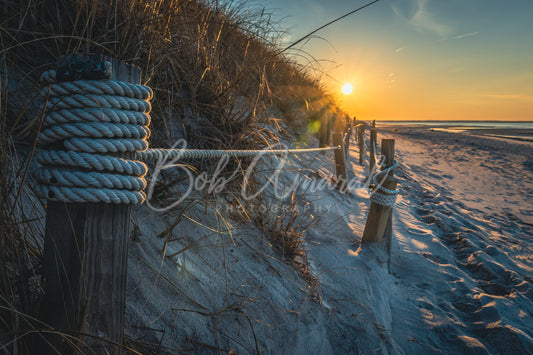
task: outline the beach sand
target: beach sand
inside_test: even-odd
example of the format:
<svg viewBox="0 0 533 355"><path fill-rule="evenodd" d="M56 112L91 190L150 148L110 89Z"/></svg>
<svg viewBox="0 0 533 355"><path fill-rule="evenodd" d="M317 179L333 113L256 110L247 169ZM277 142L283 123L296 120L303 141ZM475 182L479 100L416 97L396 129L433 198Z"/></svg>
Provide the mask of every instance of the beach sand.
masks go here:
<svg viewBox="0 0 533 355"><path fill-rule="evenodd" d="M397 127L389 126L380 128L381 132L396 139L396 145L404 165L414 168L413 175L419 175L442 190L442 192L457 201L465 203L468 207L488 213L502 213L512 215L529 224L533 224L533 142L529 142L478 135L487 133L505 135L506 131L496 130L486 131L474 130L462 133L435 131L431 128L411 127L403 126ZM513 135L517 134L515 129Z"/></svg>
<svg viewBox="0 0 533 355"><path fill-rule="evenodd" d="M401 166L394 173L400 180L401 192L394 208L392 254L390 273L381 253L359 247L369 207L368 190L360 189L344 195L335 190L311 191L298 190L295 196L300 213L296 222L301 224L311 271L318 281L317 296L303 280L299 272L272 249L263 231L254 226L221 219L224 213L216 202L186 208L185 218L162 239L154 237L182 216L178 210L158 214L145 206L134 207L133 219L138 226L139 238L131 243L128 282L128 323L137 326L128 330L128 335L178 350L208 353L214 349L244 353L258 352L304 354L375 353L413 354L463 353L472 354L533 354L533 177L533 144L466 134L434 131L423 128L389 126L378 130L378 138L395 138L397 158ZM298 176L326 178L334 172L333 155L329 154L294 158L279 177L279 188L287 187ZM351 144L347 165L352 177L365 177L367 165L359 166L356 144ZM261 200L268 204L268 212L275 216L289 202L273 197L270 187Z"/></svg>
<svg viewBox="0 0 533 355"><path fill-rule="evenodd" d="M398 315L392 326L404 341L397 339L404 350L423 351L417 337L423 334L423 344L440 350L511 354L531 353L533 330L533 288L533 143L491 138L464 133L432 131L425 128L389 127L379 131L395 139L401 167L397 174L402 181L402 195L396 208L395 233L396 248L393 268L402 282L410 285L407 295L414 303L399 301L397 309L392 302L393 313ZM404 332L411 333L406 341Z"/></svg>

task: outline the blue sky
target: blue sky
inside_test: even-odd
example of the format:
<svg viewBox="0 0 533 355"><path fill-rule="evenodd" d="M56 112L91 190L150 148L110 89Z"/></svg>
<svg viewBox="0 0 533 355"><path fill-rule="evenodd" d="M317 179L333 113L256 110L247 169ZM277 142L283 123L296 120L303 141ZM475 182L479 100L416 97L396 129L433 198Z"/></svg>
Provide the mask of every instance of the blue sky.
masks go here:
<svg viewBox="0 0 533 355"><path fill-rule="evenodd" d="M344 82L352 82L355 91L345 98L339 93L339 101L348 112L364 119L434 119L533 120L533 1L519 0L382 0L316 34L321 37L307 42L302 49L320 61L318 68L329 76L328 85L336 93ZM327 1L303 0L265 0L258 4L274 11L281 27L288 30L285 40L290 43L325 23L367 3L362 1L331 0Z"/></svg>

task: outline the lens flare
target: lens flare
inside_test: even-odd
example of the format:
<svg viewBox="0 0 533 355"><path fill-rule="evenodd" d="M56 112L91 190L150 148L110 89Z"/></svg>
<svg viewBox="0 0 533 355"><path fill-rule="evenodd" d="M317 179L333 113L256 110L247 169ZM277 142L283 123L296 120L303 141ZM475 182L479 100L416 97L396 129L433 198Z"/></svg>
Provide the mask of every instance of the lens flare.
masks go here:
<svg viewBox="0 0 533 355"><path fill-rule="evenodd" d="M349 83L347 83L343 85L341 90L343 94L348 95L352 93L353 89L353 85Z"/></svg>

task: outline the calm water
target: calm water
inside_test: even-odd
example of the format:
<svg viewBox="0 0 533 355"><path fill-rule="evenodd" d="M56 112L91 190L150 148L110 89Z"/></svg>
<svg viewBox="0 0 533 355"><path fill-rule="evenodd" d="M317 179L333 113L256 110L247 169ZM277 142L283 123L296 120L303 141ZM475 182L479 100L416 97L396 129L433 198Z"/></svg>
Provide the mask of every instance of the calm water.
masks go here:
<svg viewBox="0 0 533 355"><path fill-rule="evenodd" d="M378 121L377 125L401 125L424 126L431 130L470 134L489 136L519 140L533 141L533 121L443 121Z"/></svg>

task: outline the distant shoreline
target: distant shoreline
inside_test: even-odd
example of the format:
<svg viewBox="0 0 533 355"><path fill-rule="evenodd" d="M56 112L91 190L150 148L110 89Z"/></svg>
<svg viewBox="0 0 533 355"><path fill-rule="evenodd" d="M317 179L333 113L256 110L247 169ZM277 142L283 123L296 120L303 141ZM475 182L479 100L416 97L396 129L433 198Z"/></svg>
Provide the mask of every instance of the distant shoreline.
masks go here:
<svg viewBox="0 0 533 355"><path fill-rule="evenodd" d="M533 120L477 120L376 120L377 124L389 123L393 124L402 122L409 123L425 123L429 124L434 123L443 123L441 122L450 123L466 122L479 123L533 123Z"/></svg>
<svg viewBox="0 0 533 355"><path fill-rule="evenodd" d="M533 121L377 121L378 127L401 128L411 127L424 128L430 131L439 131L449 133L472 135L490 138L510 139L516 141L533 142Z"/></svg>

